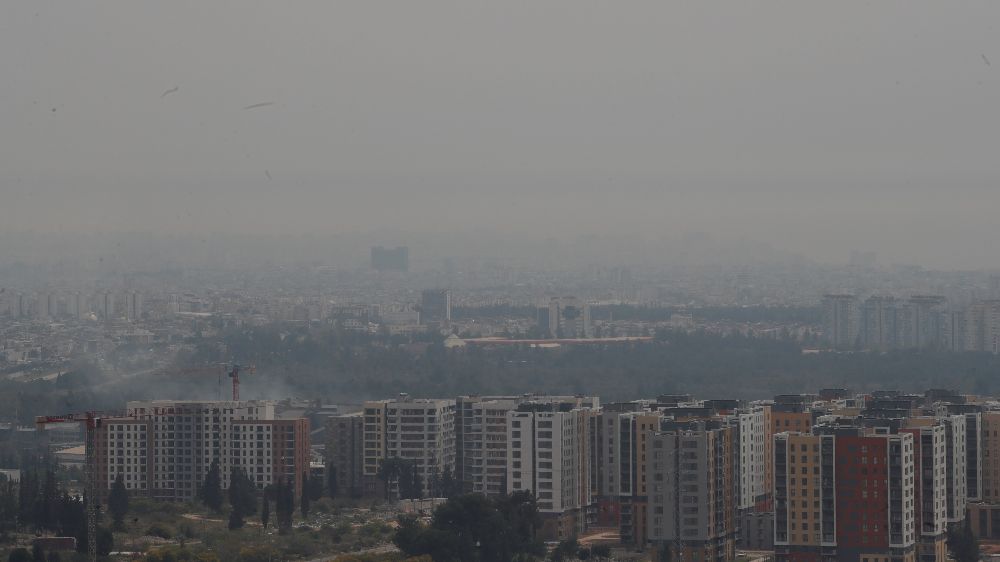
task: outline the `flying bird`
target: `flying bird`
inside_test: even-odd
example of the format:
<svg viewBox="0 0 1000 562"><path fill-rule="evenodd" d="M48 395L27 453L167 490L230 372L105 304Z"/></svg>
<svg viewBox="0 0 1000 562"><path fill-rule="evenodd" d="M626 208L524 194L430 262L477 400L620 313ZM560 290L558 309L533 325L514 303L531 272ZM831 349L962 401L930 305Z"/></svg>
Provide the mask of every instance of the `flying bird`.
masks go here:
<svg viewBox="0 0 1000 562"><path fill-rule="evenodd" d="M983 60L987 66L992 66L990 61L986 56L985 54L981 54L981 56Z"/></svg>
<svg viewBox="0 0 1000 562"><path fill-rule="evenodd" d="M247 110L252 109L274 105L274 102L270 101L266 102L264 102L258 103L243 107L244 110Z"/></svg>
<svg viewBox="0 0 1000 562"><path fill-rule="evenodd" d="M165 91L161 94L161 99L169 95L178 91L179 91L179 86L175 86L174 88L169 89Z"/></svg>

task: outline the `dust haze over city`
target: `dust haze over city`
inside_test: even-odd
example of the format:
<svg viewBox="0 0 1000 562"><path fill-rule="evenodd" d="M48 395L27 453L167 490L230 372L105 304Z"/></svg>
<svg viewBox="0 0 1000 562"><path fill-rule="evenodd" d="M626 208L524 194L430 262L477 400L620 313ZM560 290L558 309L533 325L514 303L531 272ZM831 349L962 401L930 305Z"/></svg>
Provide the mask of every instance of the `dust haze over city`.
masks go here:
<svg viewBox="0 0 1000 562"><path fill-rule="evenodd" d="M95 6L15 2L3 17L3 202L0 220L3 232L60 233L70 238L92 233L311 235L362 259L368 238L388 243L407 233L428 246L453 237L451 252L512 258L538 251L535 241L609 240L593 259L612 260L638 243L634 259L654 259L692 234L707 234L726 246L745 245L841 264L852 249L873 249L888 262L977 270L996 258L991 210L998 202L996 161L998 72L987 60L1000 57L995 5L986 2L954 7L928 2L843 3L815 6L769 3L739 6L643 2L627 6L562 1L474 7L434 2L406 4L304 2L296 5L174 2L154 6L115 1Z"/></svg>
<svg viewBox="0 0 1000 562"><path fill-rule="evenodd" d="M494 2L14 2L0 12L0 559L258 560L421 562L538 560L971 561L1000 551L1000 440L989 429L1000 423L1000 175L1000 5L993 2ZM815 513L795 512L795 445L813 451ZM855 480L860 463L885 466L883 499Z"/></svg>

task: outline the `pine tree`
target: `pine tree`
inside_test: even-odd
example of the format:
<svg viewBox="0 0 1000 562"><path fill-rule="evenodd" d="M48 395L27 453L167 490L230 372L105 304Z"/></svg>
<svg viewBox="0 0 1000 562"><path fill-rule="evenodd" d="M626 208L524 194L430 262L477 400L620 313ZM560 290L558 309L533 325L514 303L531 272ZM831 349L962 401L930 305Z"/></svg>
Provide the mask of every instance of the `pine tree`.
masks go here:
<svg viewBox="0 0 1000 562"><path fill-rule="evenodd" d="M18 548L11 551L7 559L8 562L32 562L32 555L27 549L23 548Z"/></svg>
<svg viewBox="0 0 1000 562"><path fill-rule="evenodd" d="M270 517L270 503L268 498L265 494L262 499L263 501L260 518L263 529L266 531L269 523Z"/></svg>
<svg viewBox="0 0 1000 562"><path fill-rule="evenodd" d="M327 493L330 498L334 498L337 496L338 490L337 473L336 468L332 466L328 463L327 468Z"/></svg>
<svg viewBox="0 0 1000 562"><path fill-rule="evenodd" d="M124 483L122 474L118 473L108 498L108 508L112 515L115 529L120 530L124 530L124 520L129 508L129 495Z"/></svg>
<svg viewBox="0 0 1000 562"><path fill-rule="evenodd" d="M230 485L228 491L229 500L231 505L238 509L242 515L251 515L256 513L257 507L256 487L250 479L245 469L241 468L233 467L230 476Z"/></svg>
<svg viewBox="0 0 1000 562"><path fill-rule="evenodd" d="M199 490L200 494L199 499L208 507L217 513L221 512L223 504L224 498L221 486L221 476L218 461L214 460Z"/></svg>
<svg viewBox="0 0 1000 562"><path fill-rule="evenodd" d="M233 507L230 512L228 523L228 529L233 530L241 528L244 526L244 520L242 514L238 508Z"/></svg>
<svg viewBox="0 0 1000 562"><path fill-rule="evenodd" d="M18 522L20 526L24 527L35 523L35 504L37 487L34 473L29 471L23 474L20 480L18 494Z"/></svg>
<svg viewBox="0 0 1000 562"><path fill-rule="evenodd" d="M317 501L323 497L323 478L314 478L310 477L308 480L308 485L307 487L309 495L309 499L312 501Z"/></svg>
<svg viewBox="0 0 1000 562"><path fill-rule="evenodd" d="M461 494L461 485L454 477L452 470L446 469L440 479L440 490L441 496L449 499L457 496Z"/></svg>
<svg viewBox="0 0 1000 562"><path fill-rule="evenodd" d="M290 485L287 479L280 480L276 489L276 506L277 524L280 532L285 533L291 529L294 510L294 487Z"/></svg>
<svg viewBox="0 0 1000 562"><path fill-rule="evenodd" d="M45 481L41 489L39 501L39 511L40 515L39 526L48 530L57 530L57 513L59 493L59 487L53 470L49 469L46 472Z"/></svg>
<svg viewBox="0 0 1000 562"><path fill-rule="evenodd" d="M308 473L303 473L303 479L302 488L300 496L300 510L304 519L308 517L310 506L310 495L309 490L310 486Z"/></svg>
<svg viewBox="0 0 1000 562"><path fill-rule="evenodd" d="M17 485L12 481L0 476L0 534L15 529L18 515L18 494Z"/></svg>

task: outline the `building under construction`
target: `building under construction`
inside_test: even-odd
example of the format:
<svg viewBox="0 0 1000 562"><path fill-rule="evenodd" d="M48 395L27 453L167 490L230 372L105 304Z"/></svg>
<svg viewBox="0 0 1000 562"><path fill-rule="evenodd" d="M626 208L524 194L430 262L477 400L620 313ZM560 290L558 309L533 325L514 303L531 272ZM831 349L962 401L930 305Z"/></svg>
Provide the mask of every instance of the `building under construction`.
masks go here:
<svg viewBox="0 0 1000 562"><path fill-rule="evenodd" d="M94 430L95 462L94 470L96 493L105 497L119 474L130 493L167 501L189 501L195 498L199 485L214 462L218 461L223 488L228 488L230 471L234 467L243 468L260 490L283 479L294 484L297 496L301 491L303 476L309 469L309 424L307 419L276 419L273 401L155 401L128 402L125 415L103 417Z"/></svg>

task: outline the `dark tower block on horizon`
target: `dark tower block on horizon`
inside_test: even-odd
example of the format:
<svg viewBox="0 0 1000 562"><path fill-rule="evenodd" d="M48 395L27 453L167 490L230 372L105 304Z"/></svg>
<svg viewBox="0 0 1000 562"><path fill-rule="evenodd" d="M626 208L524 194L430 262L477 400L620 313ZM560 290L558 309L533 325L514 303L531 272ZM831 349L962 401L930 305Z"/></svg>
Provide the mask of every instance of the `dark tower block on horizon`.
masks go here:
<svg viewBox="0 0 1000 562"><path fill-rule="evenodd" d="M429 289L422 291L421 298L421 322L424 324L446 324L450 322L451 318L451 295L449 289Z"/></svg>

